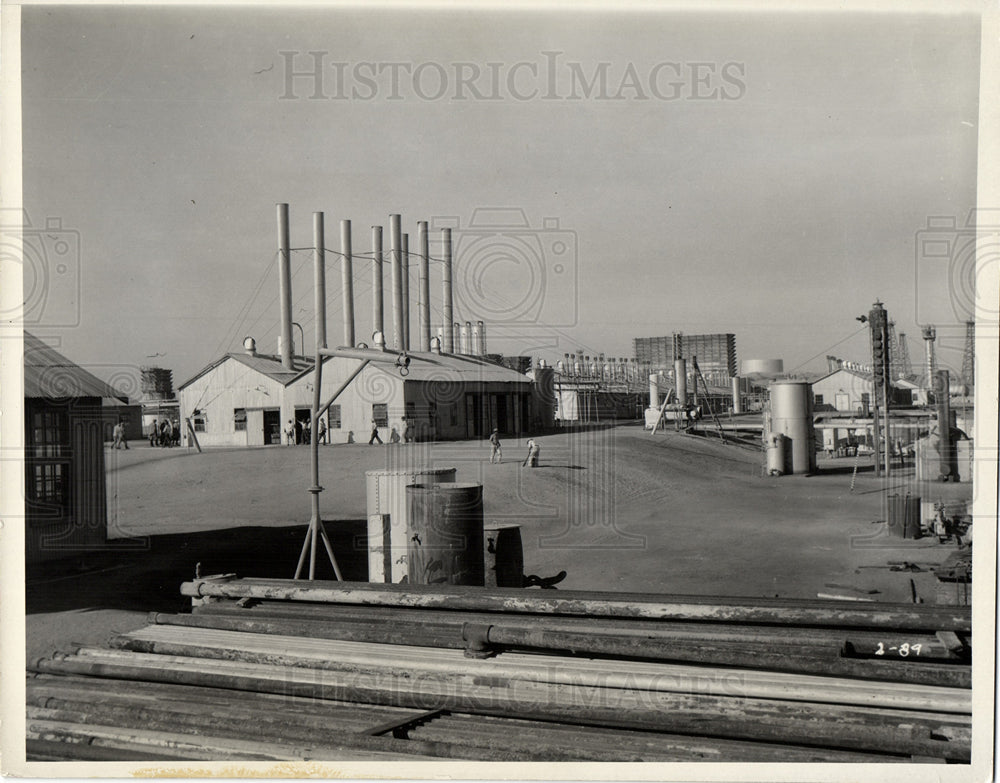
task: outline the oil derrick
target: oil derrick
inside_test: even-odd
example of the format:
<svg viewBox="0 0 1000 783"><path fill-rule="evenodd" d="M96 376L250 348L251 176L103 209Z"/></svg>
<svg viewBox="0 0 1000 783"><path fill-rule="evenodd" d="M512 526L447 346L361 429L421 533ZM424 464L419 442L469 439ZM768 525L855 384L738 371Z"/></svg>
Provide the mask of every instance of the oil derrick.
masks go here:
<svg viewBox="0 0 1000 783"><path fill-rule="evenodd" d="M906 337L906 333L899 333L898 337L899 343L899 353L898 378L908 378L912 375L912 367L910 359Z"/></svg>
<svg viewBox="0 0 1000 783"><path fill-rule="evenodd" d="M963 353L962 376L967 394L971 393L974 387L975 347L975 321L968 321L966 324L966 335Z"/></svg>

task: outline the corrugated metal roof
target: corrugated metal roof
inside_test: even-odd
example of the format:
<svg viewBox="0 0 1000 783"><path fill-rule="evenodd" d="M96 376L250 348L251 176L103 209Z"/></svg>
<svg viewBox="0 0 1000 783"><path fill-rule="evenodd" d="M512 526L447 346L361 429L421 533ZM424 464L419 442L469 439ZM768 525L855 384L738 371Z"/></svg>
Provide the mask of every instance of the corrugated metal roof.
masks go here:
<svg viewBox="0 0 1000 783"><path fill-rule="evenodd" d="M252 356L244 352L234 352L225 354L205 367L179 386L178 391L182 390L230 358L241 363L265 376L285 385L287 385L301 375L311 370L313 364L312 360L297 356L293 358L293 370L289 371L283 367L280 357L271 355L259 354Z"/></svg>
<svg viewBox="0 0 1000 783"><path fill-rule="evenodd" d="M113 398L127 402L129 397L98 378L94 375L73 362L32 334L24 331L24 398L59 399L81 397Z"/></svg>
<svg viewBox="0 0 1000 783"><path fill-rule="evenodd" d="M411 362L404 380L422 382L436 382L458 381L470 383L504 383L531 384L531 379L511 369L486 360L481 357L427 352L408 352ZM398 369L390 365L373 365L388 374L398 374Z"/></svg>
<svg viewBox="0 0 1000 783"><path fill-rule="evenodd" d="M440 354L429 352L408 352L411 362L404 380L419 382L513 383L530 384L532 380L516 371L475 356ZM244 353L228 353L209 365L179 386L178 391L183 389L230 358L286 386L312 372L313 362L311 358L294 357L294 371L287 371L282 365L279 357L259 354L254 357ZM399 370L392 365L373 363L372 367L387 373L398 375ZM332 361L335 357L328 357L325 362Z"/></svg>

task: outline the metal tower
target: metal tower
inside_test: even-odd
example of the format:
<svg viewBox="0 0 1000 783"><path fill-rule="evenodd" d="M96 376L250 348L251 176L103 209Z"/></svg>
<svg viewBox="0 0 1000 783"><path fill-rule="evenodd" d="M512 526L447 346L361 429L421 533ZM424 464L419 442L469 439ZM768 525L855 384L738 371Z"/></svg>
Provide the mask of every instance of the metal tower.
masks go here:
<svg viewBox="0 0 1000 783"><path fill-rule="evenodd" d="M899 371L898 378L908 378L912 375L912 367L910 359L906 337L906 333L899 333L898 337L899 343L899 355L900 359L898 367Z"/></svg>
<svg viewBox="0 0 1000 783"><path fill-rule="evenodd" d="M962 374L963 382L966 388L966 393L971 393L974 387L975 357L975 321L966 321L966 335L963 355Z"/></svg>

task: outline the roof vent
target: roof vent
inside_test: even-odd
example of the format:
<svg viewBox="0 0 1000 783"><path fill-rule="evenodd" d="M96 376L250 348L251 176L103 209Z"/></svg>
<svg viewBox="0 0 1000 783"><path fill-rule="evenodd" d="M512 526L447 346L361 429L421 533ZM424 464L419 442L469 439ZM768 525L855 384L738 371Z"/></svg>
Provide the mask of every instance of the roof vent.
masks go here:
<svg viewBox="0 0 1000 783"><path fill-rule="evenodd" d="M431 338L430 345L431 351L436 354L441 355L441 339L435 336Z"/></svg>
<svg viewBox="0 0 1000 783"><path fill-rule="evenodd" d="M243 346L246 353L250 356L255 356L257 355L255 339L250 336L246 336L243 342Z"/></svg>

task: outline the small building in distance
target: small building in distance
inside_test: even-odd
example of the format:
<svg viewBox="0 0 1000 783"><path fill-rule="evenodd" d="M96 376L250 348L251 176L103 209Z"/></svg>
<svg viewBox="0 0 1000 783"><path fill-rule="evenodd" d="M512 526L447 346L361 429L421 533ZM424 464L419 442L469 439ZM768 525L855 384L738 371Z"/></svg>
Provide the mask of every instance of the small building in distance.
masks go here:
<svg viewBox="0 0 1000 783"><path fill-rule="evenodd" d="M530 429L532 418L532 381L527 376L477 356L412 351L410 365L405 376L394 365L370 363L343 392L324 417L329 443L368 442L374 421L385 443L409 430L414 440L449 440L487 437L495 426L504 434L516 436ZM246 351L225 354L178 387L181 420L190 419L201 447L275 445L287 442L285 434L291 421L299 443L313 403L313 359L294 356L293 369L286 369L278 356L259 354L250 340ZM360 360L328 357L324 363L321 398L325 403L357 367Z"/></svg>
<svg viewBox="0 0 1000 783"><path fill-rule="evenodd" d="M105 546L107 541L107 511L102 399L119 398L115 389L74 363L33 335L24 332L25 518L25 553L27 566L79 555Z"/></svg>
<svg viewBox="0 0 1000 783"><path fill-rule="evenodd" d="M873 393L873 376L864 370L841 367L812 381L811 386L814 399L814 410L818 412L829 411L848 412L867 415L872 405ZM889 403L900 406L909 406L915 403L911 390L912 384L907 381L893 381Z"/></svg>

